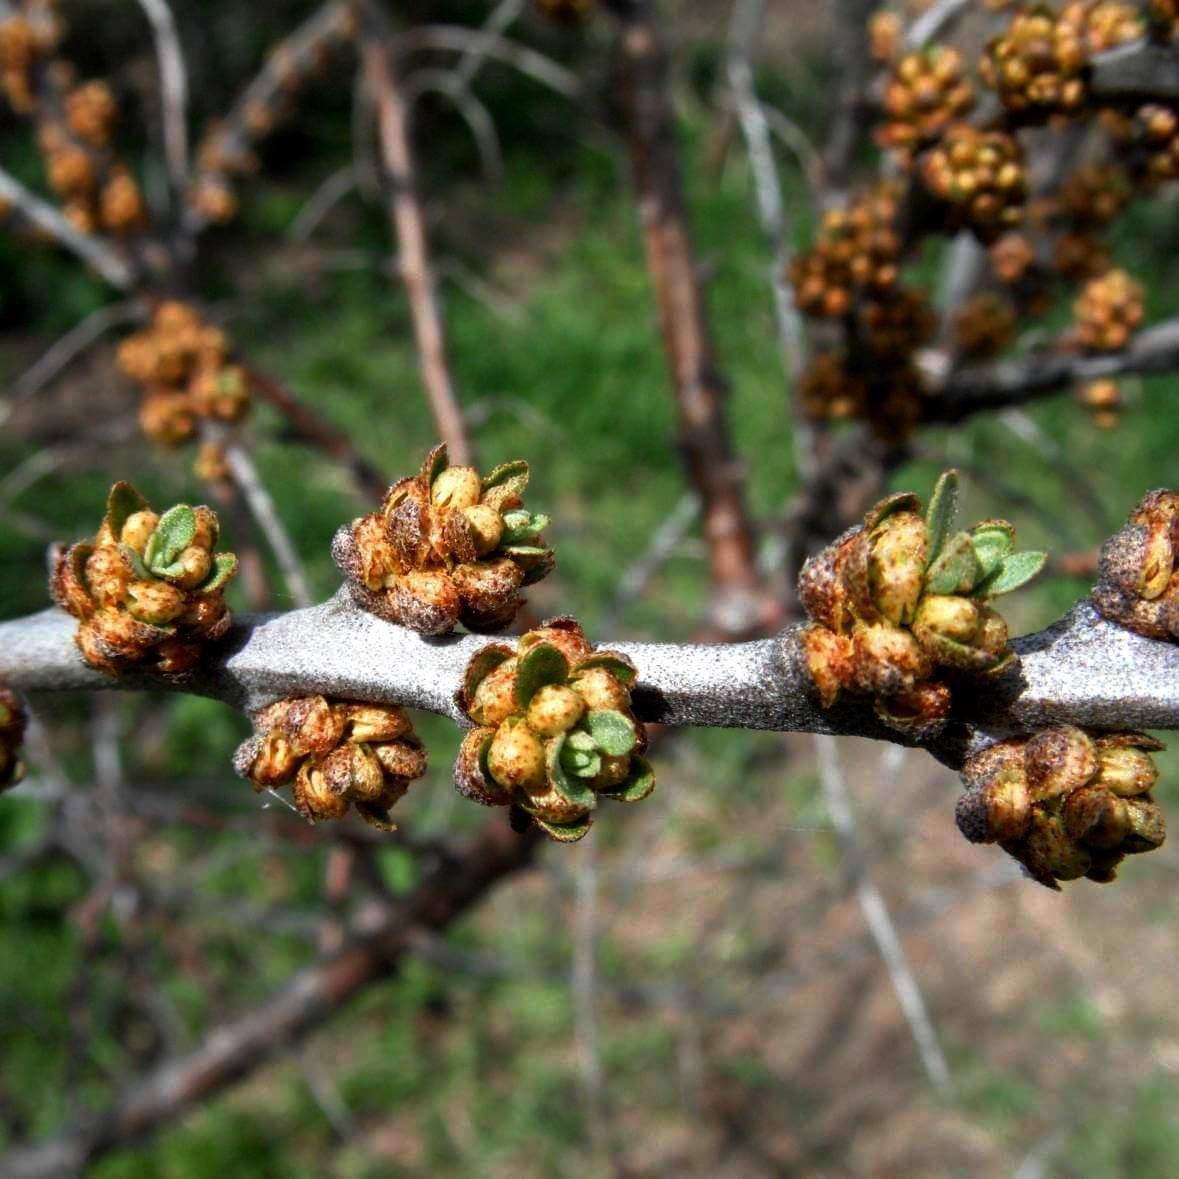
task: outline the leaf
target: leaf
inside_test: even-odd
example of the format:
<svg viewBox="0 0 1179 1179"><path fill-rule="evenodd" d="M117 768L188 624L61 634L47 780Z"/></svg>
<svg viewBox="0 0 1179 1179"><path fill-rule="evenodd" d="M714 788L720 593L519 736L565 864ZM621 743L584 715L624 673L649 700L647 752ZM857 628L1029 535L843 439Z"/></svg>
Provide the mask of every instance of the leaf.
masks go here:
<svg viewBox="0 0 1179 1179"><path fill-rule="evenodd" d="M595 793L589 786L575 777L571 779L566 773L564 765L564 755L567 747L565 734L562 734L546 743L546 765L548 781L559 795L568 802L591 809L596 806L597 800Z"/></svg>
<svg viewBox="0 0 1179 1179"><path fill-rule="evenodd" d="M1040 572L1047 560L1047 552L1023 551L1014 553L1007 557L990 577L976 587L975 594L981 597L994 597L1014 591L1028 582Z"/></svg>
<svg viewBox="0 0 1179 1179"><path fill-rule="evenodd" d="M1002 519L982 522L971 530L971 537L984 577L989 576L1011 552L1014 544L1015 534L1014 526Z"/></svg>
<svg viewBox="0 0 1179 1179"><path fill-rule="evenodd" d="M932 493L926 514L927 568L931 568L942 552L943 547L952 532L958 511L959 485L958 472L952 468L941 475Z"/></svg>
<svg viewBox="0 0 1179 1179"><path fill-rule="evenodd" d="M211 593L223 587L236 574L238 566L238 559L235 554L229 553L215 555L213 569L205 582L198 586L196 592L202 594Z"/></svg>
<svg viewBox="0 0 1179 1179"><path fill-rule="evenodd" d="M447 447L445 443L440 443L428 453L423 463L421 474L427 488L431 488L435 480L449 465Z"/></svg>
<svg viewBox="0 0 1179 1179"><path fill-rule="evenodd" d="M144 563L152 570L158 572L164 567L173 565L179 555L193 540L196 530L196 519L192 508L184 503L171 508L161 516L155 530L147 544L144 555Z"/></svg>
<svg viewBox="0 0 1179 1179"><path fill-rule="evenodd" d="M463 688L461 697L464 709L469 708L480 683L494 670L514 654L512 648L504 644L491 644L478 650L469 662L464 673Z"/></svg>
<svg viewBox="0 0 1179 1179"><path fill-rule="evenodd" d="M656 785L654 771L649 763L644 757L636 756L632 759L631 772L626 782L614 789L599 792L603 795L625 803L640 802L651 794Z"/></svg>
<svg viewBox="0 0 1179 1179"><path fill-rule="evenodd" d="M964 532L955 533L945 544L938 559L929 566L925 576L925 593L944 594L965 593L973 589L982 577L982 567L976 554L971 536Z"/></svg>
<svg viewBox="0 0 1179 1179"><path fill-rule="evenodd" d="M622 756L630 752L635 747L637 736L634 723L631 719L618 711L605 709L592 711L585 717L585 726L598 748L604 753L611 756Z"/></svg>
<svg viewBox="0 0 1179 1179"><path fill-rule="evenodd" d="M498 465L482 481L483 492L502 487L517 495L522 494L529 480L529 464L524 460L515 460Z"/></svg>
<svg viewBox="0 0 1179 1179"><path fill-rule="evenodd" d="M527 709L532 698L539 689L547 684L564 683L568 677L568 663L563 653L549 643L540 642L535 644L519 657L516 672L515 690L516 698L522 709Z"/></svg>
<svg viewBox="0 0 1179 1179"><path fill-rule="evenodd" d="M574 675L593 668L602 668L608 671L625 685L630 686L637 677L637 669L631 660L620 653L608 651L592 653L578 663L573 670Z"/></svg>
<svg viewBox="0 0 1179 1179"><path fill-rule="evenodd" d="M563 768L578 777L591 778L597 775L601 769L601 756L591 735L583 730L574 730L564 735L565 741L561 754Z"/></svg>
<svg viewBox="0 0 1179 1179"><path fill-rule="evenodd" d="M113 485L108 496L106 517L115 540L119 539L123 526L133 513L148 509L148 502L129 482L121 481Z"/></svg>
<svg viewBox="0 0 1179 1179"><path fill-rule="evenodd" d="M550 522L550 518L543 514L534 514L522 509L514 509L503 514L504 529L500 541L500 547L518 544L535 539Z"/></svg>
<svg viewBox="0 0 1179 1179"><path fill-rule="evenodd" d="M139 554L127 544L120 544L119 549L132 570L134 577L139 580L151 580L154 576L147 568Z"/></svg>
<svg viewBox="0 0 1179 1179"><path fill-rule="evenodd" d="M870 532L891 515L904 511L920 512L920 501L916 495L910 492L901 492L890 496L876 503L865 516L864 525L865 532Z"/></svg>
<svg viewBox="0 0 1179 1179"><path fill-rule="evenodd" d="M584 818L571 824L557 824L534 816L534 822L551 837L561 842L572 843L580 840L588 833L592 824L592 819L589 815Z"/></svg>

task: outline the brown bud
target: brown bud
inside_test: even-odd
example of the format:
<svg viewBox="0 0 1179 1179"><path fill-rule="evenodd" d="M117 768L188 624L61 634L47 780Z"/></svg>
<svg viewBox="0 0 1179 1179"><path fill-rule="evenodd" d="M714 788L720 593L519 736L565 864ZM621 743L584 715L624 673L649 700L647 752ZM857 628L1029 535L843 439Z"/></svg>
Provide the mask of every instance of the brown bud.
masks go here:
<svg viewBox="0 0 1179 1179"><path fill-rule="evenodd" d="M890 516L872 533L868 572L869 587L876 608L885 619L895 624L904 624L912 621L922 592L927 551L924 519L912 512L897 512Z"/></svg>
<svg viewBox="0 0 1179 1179"><path fill-rule="evenodd" d="M853 676L852 645L850 640L821 625L812 624L803 631L801 638L809 675L817 690L823 707L830 707L835 701L840 691L851 684Z"/></svg>
<svg viewBox="0 0 1179 1179"><path fill-rule="evenodd" d="M184 612L186 604L184 594L174 586L160 580L136 580L129 583L127 588L128 610L132 616L144 622L162 626L172 622Z"/></svg>
<svg viewBox="0 0 1179 1179"><path fill-rule="evenodd" d="M1090 782L1098 771L1097 750L1091 738L1082 730L1073 726L1059 726L1037 732L1028 742L1025 748L1025 768L1032 798L1039 801L1066 794Z"/></svg>
<svg viewBox="0 0 1179 1179"><path fill-rule="evenodd" d="M343 718L348 728L348 740L360 742L388 742L411 731L410 719L400 707L386 706L346 702L335 706L335 712Z"/></svg>
<svg viewBox="0 0 1179 1179"><path fill-rule="evenodd" d="M916 681L928 678L932 670L932 663L910 631L886 624L858 625L852 634L852 671L854 682L859 689L874 694L891 695L912 689Z"/></svg>
<svg viewBox="0 0 1179 1179"><path fill-rule="evenodd" d="M1071 839L1088 847L1115 849L1121 845L1130 831L1129 813L1125 802L1101 787L1089 786L1076 790L1066 798L1062 811L1065 828Z"/></svg>
<svg viewBox="0 0 1179 1179"><path fill-rule="evenodd" d="M1095 784L1119 796L1130 797L1147 793L1152 789L1158 779L1158 770L1149 753L1142 749L1123 746L1105 746L1098 751L1098 769Z"/></svg>
<svg viewBox="0 0 1179 1179"><path fill-rule="evenodd" d="M493 508L485 504L475 504L464 509L462 514L470 529L477 554L483 556L495 550L499 544L503 533L503 520L501 514Z"/></svg>
<svg viewBox="0 0 1179 1179"><path fill-rule="evenodd" d="M299 767L293 790L295 804L300 813L310 820L341 820L348 811L349 799L331 789L324 774L313 760L307 760Z"/></svg>
<svg viewBox="0 0 1179 1179"><path fill-rule="evenodd" d="M517 662L513 656L497 666L478 684L468 711L471 719L480 725L496 727L520 709L515 694L515 674Z"/></svg>
<svg viewBox="0 0 1179 1179"><path fill-rule="evenodd" d="M956 809L956 821L961 832L970 842L983 843L1018 841L1026 834L1031 820L1031 801L1026 784L1020 775L1011 773L993 775L985 784L967 790L959 799Z"/></svg>
<svg viewBox="0 0 1179 1179"><path fill-rule="evenodd" d="M436 506L457 511L472 507L479 502L481 494L481 482L477 471L473 467L453 466L445 469L436 477L430 489L431 500Z"/></svg>
<svg viewBox="0 0 1179 1179"><path fill-rule="evenodd" d="M626 685L606 668L597 667L585 669L574 674L571 681L572 686L587 710L610 710L626 712L630 709L630 692Z"/></svg>

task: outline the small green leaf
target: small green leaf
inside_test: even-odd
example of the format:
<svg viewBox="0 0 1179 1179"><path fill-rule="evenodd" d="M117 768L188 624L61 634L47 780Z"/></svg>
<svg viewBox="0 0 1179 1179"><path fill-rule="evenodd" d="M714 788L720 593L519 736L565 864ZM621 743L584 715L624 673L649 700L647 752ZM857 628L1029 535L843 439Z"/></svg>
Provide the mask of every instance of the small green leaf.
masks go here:
<svg viewBox="0 0 1179 1179"><path fill-rule="evenodd" d="M503 514L504 529L500 541L500 547L515 545L535 539L550 522L550 518L543 514L534 514L522 509L514 509Z"/></svg>
<svg viewBox="0 0 1179 1179"><path fill-rule="evenodd" d="M641 801L650 795L655 787L655 776L652 768L645 758L638 756L632 758L631 772L626 782L614 789L600 792L604 796L628 803Z"/></svg>
<svg viewBox="0 0 1179 1179"><path fill-rule="evenodd" d="M944 543L940 556L928 569L925 576L925 592L933 594L949 594L970 592L981 579L983 571L971 537L966 532L958 532Z"/></svg>
<svg viewBox="0 0 1179 1179"><path fill-rule="evenodd" d="M976 595L982 597L994 597L1011 592L1021 587L1037 575L1042 569L1047 559L1047 552L1021 551L1012 554L1005 559L992 575L976 587Z"/></svg>
<svg viewBox="0 0 1179 1179"><path fill-rule="evenodd" d="M519 657L516 673L515 691L517 700L522 709L527 709L533 696L544 685L565 683L568 677L568 663L562 652L550 644L539 641Z"/></svg>
<svg viewBox="0 0 1179 1179"><path fill-rule="evenodd" d="M424 461L421 474L428 488L432 486L437 477L449 466L447 447L445 443L440 443L429 452Z"/></svg>
<svg viewBox="0 0 1179 1179"><path fill-rule="evenodd" d="M558 824L534 816L535 823L551 837L561 842L572 843L580 840L588 833L592 824L592 817L588 816L573 823L565 824Z"/></svg>
<svg viewBox="0 0 1179 1179"><path fill-rule="evenodd" d="M568 772L583 778L592 778L601 771L601 756L588 732L575 731L566 735L567 739L562 750L562 764Z"/></svg>
<svg viewBox="0 0 1179 1179"><path fill-rule="evenodd" d="M107 505L107 520L116 541L120 536L124 525L129 517L136 512L147 509L148 505L143 496L128 482L119 481L110 489Z"/></svg>
<svg viewBox="0 0 1179 1179"><path fill-rule="evenodd" d="M583 782L578 780L579 775L571 778L567 775L565 765L567 747L564 733L546 743L546 764L548 781L559 795L568 802L591 809L596 806L596 794Z"/></svg>
<svg viewBox="0 0 1179 1179"><path fill-rule="evenodd" d="M1015 534L1013 526L1006 521L1000 520L984 521L971 530L971 536L976 554L985 577L990 575L1012 551Z"/></svg>
<svg viewBox="0 0 1179 1179"><path fill-rule="evenodd" d="M589 712L585 719L585 726L598 748L604 753L611 756L622 756L630 752L635 746L637 739L634 723L625 715L614 710L596 710Z"/></svg>
<svg viewBox="0 0 1179 1179"><path fill-rule="evenodd" d="M488 491L494 488L503 487L516 495L522 494L528 482L529 476L529 464L524 460L515 460L501 464L492 470L482 481L482 488L484 492Z"/></svg>
<svg viewBox="0 0 1179 1179"><path fill-rule="evenodd" d="M127 544L120 544L119 548L124 558L130 566L135 578L139 580L149 580L153 578L153 574L148 570L139 554Z"/></svg>
<svg viewBox="0 0 1179 1179"><path fill-rule="evenodd" d="M958 510L959 485L958 472L952 469L943 473L934 488L926 514L927 568L931 568L941 553L953 529Z"/></svg>
<svg viewBox="0 0 1179 1179"><path fill-rule="evenodd" d="M625 685L630 686L637 677L637 668L627 657L617 652L602 651L591 654L578 663L573 670L573 675L595 668L603 668L613 675Z"/></svg>
<svg viewBox="0 0 1179 1179"><path fill-rule="evenodd" d="M144 560L149 569L158 572L164 567L173 565L179 555L192 541L196 531L196 519L192 508L184 503L171 508L161 516L156 528L146 546Z"/></svg>
<svg viewBox="0 0 1179 1179"><path fill-rule="evenodd" d="M237 573L238 561L236 555L229 553L222 553L215 556L212 570L207 580L198 587L196 592L202 594L213 592L223 587Z"/></svg>

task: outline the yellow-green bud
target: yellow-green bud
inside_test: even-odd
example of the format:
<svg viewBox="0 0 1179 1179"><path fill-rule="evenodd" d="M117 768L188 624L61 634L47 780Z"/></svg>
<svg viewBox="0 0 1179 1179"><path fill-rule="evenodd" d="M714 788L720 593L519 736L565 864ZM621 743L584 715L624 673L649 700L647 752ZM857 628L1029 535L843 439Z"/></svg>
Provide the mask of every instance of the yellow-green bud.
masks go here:
<svg viewBox="0 0 1179 1179"><path fill-rule="evenodd" d="M446 468L435 479L431 487L431 501L439 507L448 507L454 510L462 510L478 503L481 496L481 482L478 472L472 467L455 466Z"/></svg>
<svg viewBox="0 0 1179 1179"><path fill-rule="evenodd" d="M506 660L490 672L477 686L469 710L472 719L479 725L497 726L518 710L515 692L515 675L517 660L513 657Z"/></svg>
<svg viewBox="0 0 1179 1179"><path fill-rule="evenodd" d="M178 575L168 578L183 589L194 589L207 579L212 569L212 559L208 549L199 547L194 544L185 548L179 555L178 562L182 569Z"/></svg>
<svg viewBox="0 0 1179 1179"><path fill-rule="evenodd" d="M543 737L553 737L570 729L581 717L585 709L584 701L579 694L567 686L556 684L548 684L541 687L534 695L529 705L527 716L528 726L536 733Z"/></svg>
<svg viewBox="0 0 1179 1179"><path fill-rule="evenodd" d="M571 682L573 687L584 702L587 710L593 711L602 710L627 711L630 706L629 690L620 680L605 668L597 667L576 673Z"/></svg>
<svg viewBox="0 0 1179 1179"><path fill-rule="evenodd" d="M504 526L501 514L489 505L478 503L463 509L463 515L469 526L477 554L482 556L495 550L501 540Z"/></svg>
<svg viewBox="0 0 1179 1179"><path fill-rule="evenodd" d="M158 514L153 511L146 509L131 514L124 523L120 536L120 540L142 556L149 540L155 530L159 520Z"/></svg>
<svg viewBox="0 0 1179 1179"><path fill-rule="evenodd" d="M922 593L927 549L924 520L914 512L899 512L886 518L872 539L868 570L869 585L873 603L884 618L895 624L907 623L912 620Z"/></svg>
<svg viewBox="0 0 1179 1179"><path fill-rule="evenodd" d="M542 791L546 784L545 750L539 737L522 721L508 721L499 726L488 750L487 759L488 768L495 781L506 788L526 790L531 793Z"/></svg>
<svg viewBox="0 0 1179 1179"><path fill-rule="evenodd" d="M215 512L207 506L201 505L193 509L196 527L191 544L195 546L209 550L213 549L217 542L219 535L219 525Z"/></svg>
<svg viewBox="0 0 1179 1179"><path fill-rule="evenodd" d="M175 586L162 581L150 580L134 580L127 587L128 611L136 619L154 625L167 625L182 614L186 605L184 593Z"/></svg>
<svg viewBox="0 0 1179 1179"><path fill-rule="evenodd" d="M1150 754L1144 750L1130 747L1106 746L1098 755L1099 767L1095 783L1122 797L1131 797L1146 793L1152 789L1158 777L1158 770Z"/></svg>
<svg viewBox="0 0 1179 1179"><path fill-rule="evenodd" d="M1097 750L1093 740L1082 730L1073 726L1058 726L1037 732L1028 742L1025 751L1025 767L1032 798L1037 801L1053 798L1077 789L1091 781L1098 770Z"/></svg>
<svg viewBox="0 0 1179 1179"><path fill-rule="evenodd" d="M113 606L122 601L130 578L130 571L118 549L109 545L101 545L86 560L85 571L86 585L92 598L101 606Z"/></svg>

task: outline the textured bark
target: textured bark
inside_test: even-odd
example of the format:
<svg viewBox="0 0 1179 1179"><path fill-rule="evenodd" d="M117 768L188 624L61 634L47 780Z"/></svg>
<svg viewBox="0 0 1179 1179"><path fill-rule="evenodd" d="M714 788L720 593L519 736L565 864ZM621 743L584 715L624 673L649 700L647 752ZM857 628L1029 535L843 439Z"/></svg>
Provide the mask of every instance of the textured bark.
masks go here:
<svg viewBox="0 0 1179 1179"><path fill-rule="evenodd" d="M868 697L846 695L832 708L823 710L812 690L798 639L802 626L788 627L773 638L717 645L607 642L601 645L628 655L640 670L633 700L640 719L672 726L713 726L858 735L924 747L947 764L957 767L968 749L986 739L1060 722L1107 728L1179 728L1179 645L1145 638L1103 619L1084 601L1056 626L1012 642L1021 657L1019 673L977 688L967 679L955 685L951 721L939 737L921 743L881 724ZM116 680L83 664L73 642L74 619L55 609L0 625L0 680L21 692L111 688L188 690L250 711L281 697L319 693L364 701L396 703L446 716L463 726L468 724L456 698L469 657L490 640L474 635L427 638L358 610L343 592L323 605L282 614L240 618L202 672L170 682L157 675L129 675Z"/></svg>

